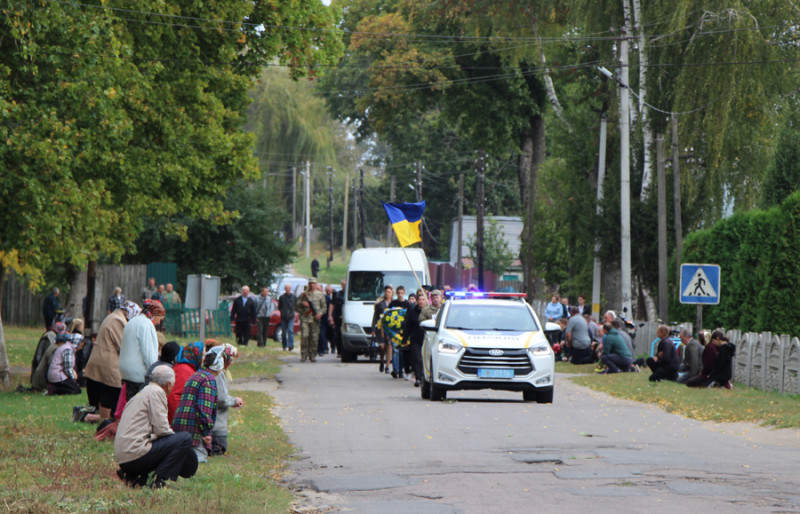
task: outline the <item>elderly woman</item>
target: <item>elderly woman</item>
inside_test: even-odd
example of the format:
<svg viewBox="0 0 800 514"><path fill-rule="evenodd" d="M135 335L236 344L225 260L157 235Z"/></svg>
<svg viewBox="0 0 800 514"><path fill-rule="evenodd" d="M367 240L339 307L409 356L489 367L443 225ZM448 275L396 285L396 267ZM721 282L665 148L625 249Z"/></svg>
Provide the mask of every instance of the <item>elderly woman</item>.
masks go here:
<svg viewBox="0 0 800 514"><path fill-rule="evenodd" d="M223 361L223 372L216 377L217 389L217 413L216 420L211 432L212 438L212 442L210 455L221 455L225 454L227 450L228 422L228 411L231 407L238 408L244 404L241 398L229 395L229 386L230 376L228 369L238 352L236 347L226 343L225 344L213 347L209 350L209 354L219 354Z"/></svg>
<svg viewBox="0 0 800 514"><path fill-rule="evenodd" d="M98 414L89 414L85 416L85 421L98 421L112 418L112 411L116 406L121 390L122 380L119 369L119 360L120 348L125 327L129 321L141 313L141 309L135 302L127 301L121 307L110 314L104 319L100 327L90 356L84 372L87 385L86 387L89 405L98 408Z"/></svg>
<svg viewBox="0 0 800 514"><path fill-rule="evenodd" d="M187 344L182 348L176 359L175 364L173 367L176 377L174 386L167 399L168 403L168 419L172 422L186 382L201 366L205 352L205 347L202 342L198 341Z"/></svg>
<svg viewBox="0 0 800 514"><path fill-rule="evenodd" d="M186 383L172 423L172 428L177 432L189 432L192 436L192 443L199 462L207 462L212 439L211 432L216 420L217 406L217 387L216 378L224 368L224 361L221 353L207 353L203 360L203 367L193 374Z"/></svg>
<svg viewBox="0 0 800 514"><path fill-rule="evenodd" d="M159 347L156 329L165 316L165 311L160 301L156 300L146 300L144 305L143 312L129 321L123 332L119 356L119 368L122 381L126 387L126 400L129 401L144 385L145 374L152 364L158 360L158 351Z"/></svg>
<svg viewBox="0 0 800 514"><path fill-rule="evenodd" d="M174 382L174 372L169 366L164 365L155 367L151 376L151 383L143 388L128 404L121 417L114 441L114 449L120 468L116 473L126 484L132 487L147 485L149 473L154 472L151 488L163 488L166 480L176 481L178 476L188 478L194 475L197 469L197 459L193 450L191 436L184 432L176 433L171 429L166 417L166 395L170 392Z"/></svg>
<svg viewBox="0 0 800 514"><path fill-rule="evenodd" d="M75 368L75 348L69 340L66 333L57 334L56 341L56 348L53 353L47 374L47 391L49 395L80 394L81 389L77 382L77 372Z"/></svg>

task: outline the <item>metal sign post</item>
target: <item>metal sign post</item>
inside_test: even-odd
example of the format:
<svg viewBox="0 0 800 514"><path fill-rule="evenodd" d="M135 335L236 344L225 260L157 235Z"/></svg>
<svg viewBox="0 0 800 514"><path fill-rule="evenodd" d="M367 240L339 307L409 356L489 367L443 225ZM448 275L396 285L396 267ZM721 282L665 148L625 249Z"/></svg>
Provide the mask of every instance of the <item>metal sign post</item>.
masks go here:
<svg viewBox="0 0 800 514"><path fill-rule="evenodd" d="M217 309L220 291L220 278L208 275L187 275L187 284L185 306L186 309L199 309L198 320L199 337L201 341L205 341L206 327L206 319L205 315L206 311Z"/></svg>

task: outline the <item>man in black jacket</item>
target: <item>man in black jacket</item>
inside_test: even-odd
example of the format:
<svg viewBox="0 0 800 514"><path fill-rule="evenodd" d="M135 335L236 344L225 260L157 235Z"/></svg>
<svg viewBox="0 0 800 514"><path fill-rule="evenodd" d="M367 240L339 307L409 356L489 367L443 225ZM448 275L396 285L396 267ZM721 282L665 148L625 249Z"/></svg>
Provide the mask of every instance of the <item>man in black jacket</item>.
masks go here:
<svg viewBox="0 0 800 514"><path fill-rule="evenodd" d="M247 346L249 339L252 326L256 321L255 303L249 299L250 290L248 286L243 286L241 290L241 295L234 300L230 316L231 322L236 321L236 337L238 345Z"/></svg>
<svg viewBox="0 0 800 514"><path fill-rule="evenodd" d="M281 328L282 332L281 337L282 346L283 350L293 351L294 342L294 323L295 315L296 297L292 292L292 287L288 284L284 286L285 292L278 298L278 308L281 315Z"/></svg>
<svg viewBox="0 0 800 514"><path fill-rule="evenodd" d="M60 310L60 306L58 298L60 293L59 288L55 287L51 290L51 294L46 297L43 306L43 312L46 331L51 329L58 310Z"/></svg>

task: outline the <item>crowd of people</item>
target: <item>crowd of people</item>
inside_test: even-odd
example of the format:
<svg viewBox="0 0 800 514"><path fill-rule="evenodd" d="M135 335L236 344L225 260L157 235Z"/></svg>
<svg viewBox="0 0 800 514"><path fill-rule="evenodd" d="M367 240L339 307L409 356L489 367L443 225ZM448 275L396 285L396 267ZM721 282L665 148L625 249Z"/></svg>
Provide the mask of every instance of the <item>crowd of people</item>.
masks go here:
<svg viewBox="0 0 800 514"><path fill-rule="evenodd" d="M405 286L399 285L395 291L392 285L385 285L383 296L375 302L372 323L372 333L378 352L379 372L389 374L396 379L406 379L414 382L414 386L419 387L422 377L422 348L425 334L421 326L421 322L434 318L440 309L444 300L443 292L435 288L429 292L421 288L406 298Z"/></svg>
<svg viewBox="0 0 800 514"><path fill-rule="evenodd" d="M625 320L617 316L614 311L606 311L600 324L592 315L583 295L578 297L578 305L570 306L567 298L554 294L545 308L546 321L559 324L560 330L552 331L550 340L558 360L581 364L598 363L597 373L608 374L623 372L637 372L646 367L651 371L649 380L655 382L666 380L685 384L691 387L719 387L732 388L732 367L735 347L720 330L711 333L703 330L696 340L689 329L680 329L678 343L670 337L671 329L666 325L660 325L657 329L658 342L653 356L645 358L636 358L631 336L625 328Z"/></svg>
<svg viewBox="0 0 800 514"><path fill-rule="evenodd" d="M159 328L166 312L161 299L175 299L166 288L161 292L152 279L142 292L141 305L125 299L120 288L116 288L109 300L108 313L102 322L94 340L83 336L83 320L74 318L69 328L54 315L34 354L31 377L31 388L46 395L79 395L85 387L87 404L73 408L72 421L97 424L95 440L113 439L114 450L119 466L117 474L128 486L162 488L170 480L193 477L200 463L228 452L228 413L230 409L243 407L243 400L230 394L230 376L228 369L238 353L236 346L211 339L189 343L182 347L173 341L168 342ZM47 311L56 310L51 300L45 304Z"/></svg>

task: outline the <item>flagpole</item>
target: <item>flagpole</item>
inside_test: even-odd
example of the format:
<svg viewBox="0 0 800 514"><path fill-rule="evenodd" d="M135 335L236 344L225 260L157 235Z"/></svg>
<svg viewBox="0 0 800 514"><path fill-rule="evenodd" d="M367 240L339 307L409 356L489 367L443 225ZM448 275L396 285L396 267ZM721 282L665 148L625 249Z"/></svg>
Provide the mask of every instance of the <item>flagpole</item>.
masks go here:
<svg viewBox="0 0 800 514"><path fill-rule="evenodd" d="M420 281L406 252L405 247L401 246L403 253L406 258L413 275L418 284L420 290L421 288L424 292L423 286Z"/></svg>

